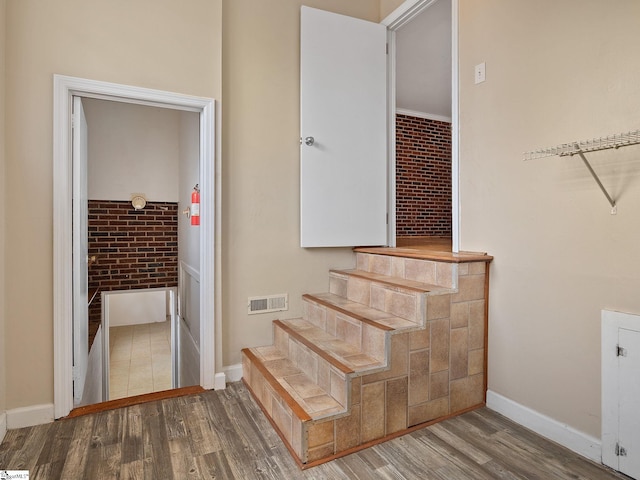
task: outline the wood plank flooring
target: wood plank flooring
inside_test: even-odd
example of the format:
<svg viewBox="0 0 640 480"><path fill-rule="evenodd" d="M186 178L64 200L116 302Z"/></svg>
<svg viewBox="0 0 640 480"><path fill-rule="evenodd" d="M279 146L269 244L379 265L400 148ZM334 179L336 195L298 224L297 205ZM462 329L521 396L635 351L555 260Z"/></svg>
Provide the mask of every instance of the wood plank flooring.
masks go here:
<svg viewBox="0 0 640 480"><path fill-rule="evenodd" d="M277 435L250 396L245 386L241 382L230 384L225 391L213 391L158 401L62 420L49 424L9 431L0 447L0 470L30 470L30 479L147 479L151 480L194 479L411 479L457 480L530 479L624 479L628 478L589 461L523 428L485 408L474 411L316 467L300 471Z"/></svg>

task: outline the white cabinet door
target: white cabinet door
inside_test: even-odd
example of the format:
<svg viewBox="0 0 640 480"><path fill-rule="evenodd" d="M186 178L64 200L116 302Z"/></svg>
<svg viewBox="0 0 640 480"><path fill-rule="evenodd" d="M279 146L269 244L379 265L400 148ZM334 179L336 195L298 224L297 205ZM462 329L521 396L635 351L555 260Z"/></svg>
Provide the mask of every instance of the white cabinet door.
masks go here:
<svg viewBox="0 0 640 480"><path fill-rule="evenodd" d="M631 477L640 479L640 415L637 408L640 403L640 316L611 310L603 310L601 342L602 368L601 382L602 390L602 440L601 445L602 463Z"/></svg>
<svg viewBox="0 0 640 480"><path fill-rule="evenodd" d="M634 478L640 478L640 414L638 408L640 404L640 331L622 328L618 329L619 345L625 353L619 357L619 445L625 450L619 452L619 466L618 470Z"/></svg>
<svg viewBox="0 0 640 480"><path fill-rule="evenodd" d="M74 184L73 201L73 295L74 302L73 309L73 386L74 406L81 404L87 370L88 358L88 267L87 263L88 247L88 213L87 180L88 128L80 97L73 97L73 142L72 153Z"/></svg>
<svg viewBox="0 0 640 480"><path fill-rule="evenodd" d="M301 246L308 247L387 245L387 75L386 28L379 24L302 6L301 20Z"/></svg>

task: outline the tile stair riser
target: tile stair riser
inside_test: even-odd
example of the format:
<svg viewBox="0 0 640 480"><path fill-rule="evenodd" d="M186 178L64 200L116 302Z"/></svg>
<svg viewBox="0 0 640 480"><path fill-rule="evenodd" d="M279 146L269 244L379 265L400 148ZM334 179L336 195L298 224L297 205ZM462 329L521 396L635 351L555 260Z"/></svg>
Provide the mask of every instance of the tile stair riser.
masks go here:
<svg viewBox="0 0 640 480"><path fill-rule="evenodd" d="M330 272L330 293L346 296L349 300L380 310L386 311L420 325L424 324L424 294L382 284L373 280L359 278L336 272ZM402 305L409 308L401 310ZM414 297L413 301L408 299Z"/></svg>
<svg viewBox="0 0 640 480"><path fill-rule="evenodd" d="M347 297L347 290L348 276L340 273L329 271L329 292L333 294L338 295L345 298Z"/></svg>
<svg viewBox="0 0 640 480"><path fill-rule="evenodd" d="M319 328L325 331L325 332L332 333L330 329L327 324L327 313L325 307L309 301L303 297L303 305L302 303L303 311L302 318L310 322Z"/></svg>
<svg viewBox="0 0 640 480"><path fill-rule="evenodd" d="M436 285L447 288L457 288L458 264L433 261L429 260L414 259L357 252L356 257L356 269L364 271L402 278L408 280L413 280Z"/></svg>
<svg viewBox="0 0 640 480"><path fill-rule="evenodd" d="M303 310L308 335L294 325L297 320L274 322L274 345L291 362L346 409L340 412L335 409L317 413L313 419L302 408L310 398L293 397L260 362L260 357L243 358L244 379L292 452L303 463L318 461L417 425L477 406L483 402L486 354L482 341L486 341L486 303L485 262L459 264L409 258L387 257L357 252L357 271L330 271L329 291L333 294L389 314L413 322L415 326L407 325L396 319L397 331L371 324L364 313L349 317L348 306L331 308L330 302L339 300L329 296L303 297ZM388 366L346 374L346 367L333 362L329 352L316 349L323 345L335 352L341 347L309 329L307 322L360 349L364 354L377 358L382 350ZM427 292L419 284L438 285ZM313 337L319 340L317 344L310 343Z"/></svg>
<svg viewBox="0 0 640 480"><path fill-rule="evenodd" d="M329 307L316 303L312 300L307 298L303 298L303 318L304 318L325 331L330 334L361 349L364 353L373 357L382 362L386 360L386 353L388 346L387 336L385 332L376 327L363 322L348 315L342 312L337 312Z"/></svg>
<svg viewBox="0 0 640 480"><path fill-rule="evenodd" d="M275 345L281 352L285 353L290 361L298 368L328 393L338 402L346 408L348 401L346 393L348 391L349 383L347 376L324 359L315 352L299 342L296 338L292 337L276 323L274 326L274 337L276 340Z"/></svg>

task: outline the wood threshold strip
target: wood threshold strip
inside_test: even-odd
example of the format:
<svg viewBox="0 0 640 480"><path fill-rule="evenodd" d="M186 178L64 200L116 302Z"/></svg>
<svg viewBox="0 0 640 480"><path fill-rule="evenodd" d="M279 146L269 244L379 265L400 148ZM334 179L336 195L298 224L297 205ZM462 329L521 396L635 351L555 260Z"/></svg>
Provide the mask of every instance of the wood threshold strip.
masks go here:
<svg viewBox="0 0 640 480"><path fill-rule="evenodd" d="M383 278L392 278L384 275L376 274L371 275L371 272L367 272L355 270L331 270L331 272L363 279L400 289L407 290L419 293L427 293L431 291L431 289L399 284L399 283ZM439 288L435 284L432 288Z"/></svg>
<svg viewBox="0 0 640 480"><path fill-rule="evenodd" d="M109 410L160 400L205 392L205 389L198 385L156 392L117 399L79 407L72 410L64 419L68 419Z"/></svg>
<svg viewBox="0 0 640 480"><path fill-rule="evenodd" d="M273 324L278 326L290 336L296 338L301 343L314 352L322 358L345 374L350 374L355 373L353 369L339 361L317 345L310 341L293 329L279 320L274 320Z"/></svg>
<svg viewBox="0 0 640 480"><path fill-rule="evenodd" d="M394 331L395 329L386 325L381 324L373 320L356 313L350 311L339 306L310 294L304 294L303 298L324 306L355 319L379 329L386 331Z"/></svg>
<svg viewBox="0 0 640 480"><path fill-rule="evenodd" d="M265 379L292 410L295 415L303 422L312 420L311 416L307 413L289 393L278 381L251 350L252 349L246 348L242 349L242 353L246 355L252 364L258 369ZM258 396L254 395L254 398L259 398Z"/></svg>

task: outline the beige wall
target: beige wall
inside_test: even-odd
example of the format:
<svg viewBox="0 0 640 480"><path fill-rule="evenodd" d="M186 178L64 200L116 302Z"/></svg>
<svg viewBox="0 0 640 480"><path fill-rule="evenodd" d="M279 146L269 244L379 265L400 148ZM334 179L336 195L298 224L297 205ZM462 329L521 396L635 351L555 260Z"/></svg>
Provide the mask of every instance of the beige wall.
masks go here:
<svg viewBox="0 0 640 480"><path fill-rule="evenodd" d="M404 0L380 0L380 20L384 19L404 2Z"/></svg>
<svg viewBox="0 0 640 480"><path fill-rule="evenodd" d="M8 211L6 220L7 276L13 280L6 285L6 318L7 356L17 357L28 343L31 354L28 362L7 364L7 409L46 403L53 401L52 240L52 77L55 73L222 99L222 81L225 85L223 110L224 124L222 167L221 263L220 302L223 365L240 362L240 347L271 343L271 316L246 316L247 296L288 292L291 300L288 316L301 315L301 293L327 290L327 268L353 266L353 255L349 249L302 250L298 245L298 128L299 1L278 2L201 0L178 3L169 0L136 2L84 0L60 0L52 4L29 0L8 0L6 22L8 43L6 115L13 120L7 127L7 198L20 198L27 187L35 209ZM380 17L378 0L339 1L317 0L309 5L375 21ZM225 32L223 80L222 41L223 9Z"/></svg>
<svg viewBox="0 0 640 480"><path fill-rule="evenodd" d="M4 31L6 8L6 0L0 0L0 24L1 28L0 33L0 193L0 236L0 417L6 409L6 378L5 374L6 368L5 339L5 320L6 316L5 305L5 247L5 196L6 192L5 173L5 94L5 38Z"/></svg>
<svg viewBox="0 0 640 480"><path fill-rule="evenodd" d="M525 151L637 129L640 98L640 59L638 55L640 3L634 0L603 2L596 0L546 0L538 2L503 0L460 0L460 133L461 249L487 251L495 256L491 280L489 342L489 389L595 437L600 437L600 312L604 307L640 314L640 258L637 253L640 237L640 146L589 154L606 187L619 199L618 215L612 217L608 203L578 158L549 158L526 162L522 160ZM486 61L486 83L473 85L474 65Z"/></svg>
<svg viewBox="0 0 640 480"><path fill-rule="evenodd" d="M223 261L223 321L224 365L240 363L240 348L271 343L271 321L275 318L287 318L301 315L301 294L328 290L328 268L354 266L354 258L350 249L303 249L299 247L299 30L300 4L375 21L379 16L378 0L361 0L345 2L340 0L282 0L274 3L258 0L225 0L223 7L223 225L222 229ZM247 300L249 296L285 293L289 294L290 310L277 314L247 315Z"/></svg>
<svg viewBox="0 0 640 480"><path fill-rule="evenodd" d="M7 362L6 383L7 409L53 402L52 239L52 77L55 73L216 98L221 97L221 1L195 0L184 2L165 0L124 1L64 0L45 2L34 0L8 0L6 14L7 53L6 98L6 117L12 120L6 124L6 195L13 203L6 213L6 277L12 280L6 283L6 337L12 340L6 344L6 358L23 358L20 362ZM29 208L17 208L24 204L25 192L29 195ZM25 347L29 350L28 359L24 357Z"/></svg>
<svg viewBox="0 0 640 480"><path fill-rule="evenodd" d="M633 0L606 3L584 0L531 2L502 0L460 0L461 190L461 248L493 253L490 311L489 389L594 436L600 436L600 308L640 312L637 246L640 234L636 219L640 213L639 146L589 156L620 204L618 215L610 216L608 204L577 158L552 158L523 163L522 151L638 128L637 107L640 97L640 62L632 49L640 40L634 21L640 14L640 5ZM81 0L59 0L54 4L32 0L9 0L6 13L7 49L6 102L6 198L21 199L27 189L33 209L8 209L0 237L7 244L5 302L0 321L8 339L4 358L19 358L29 344L28 362L0 362L0 383L9 409L53 401L52 288L52 74L57 73L223 99L222 214L222 332L224 365L238 363L240 347L271 342L271 318L300 314L300 293L327 290L327 268L353 265L350 250L302 249L298 246L298 70L299 0L264 3L257 0L104 2ZM384 14L385 2L320 0L305 4L376 21ZM247 296L288 292L292 307L282 315L246 315ZM473 65L487 62L487 82L473 85ZM2 382L2 364L7 366L6 381Z"/></svg>

